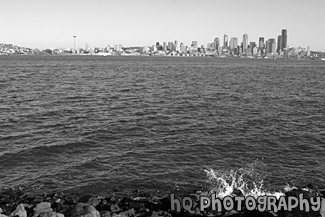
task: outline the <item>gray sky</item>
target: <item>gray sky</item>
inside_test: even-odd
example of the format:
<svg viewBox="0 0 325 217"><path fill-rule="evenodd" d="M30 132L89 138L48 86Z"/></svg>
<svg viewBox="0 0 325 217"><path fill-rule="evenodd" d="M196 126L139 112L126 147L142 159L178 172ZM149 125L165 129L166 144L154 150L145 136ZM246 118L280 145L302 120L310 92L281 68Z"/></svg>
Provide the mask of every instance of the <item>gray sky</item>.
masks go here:
<svg viewBox="0 0 325 217"><path fill-rule="evenodd" d="M103 47L108 45L121 44L125 46L137 46L152 45L158 42L178 41L190 45L192 41L197 40L201 46L211 42L218 36L223 44L223 34L227 34L231 37L238 37L241 43L244 32L248 34L248 40L258 42L258 37L262 36L266 38L277 38L283 28L288 29L288 45L305 47L309 45L312 50L320 50L325 51L325 21L324 16L325 0L1 0L0 24L1 28L0 35L0 43L7 43L34 48L73 47L73 35L77 35L77 47L85 47L86 43L91 47L98 46Z"/></svg>

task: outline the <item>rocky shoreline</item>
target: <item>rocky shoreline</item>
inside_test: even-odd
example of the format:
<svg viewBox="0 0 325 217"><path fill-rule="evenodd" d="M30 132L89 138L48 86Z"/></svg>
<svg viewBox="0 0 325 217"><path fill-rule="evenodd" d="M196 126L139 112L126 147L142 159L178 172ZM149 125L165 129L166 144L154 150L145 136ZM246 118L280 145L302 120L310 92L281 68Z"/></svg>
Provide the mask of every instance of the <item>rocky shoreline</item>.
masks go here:
<svg viewBox="0 0 325 217"><path fill-rule="evenodd" d="M158 198L143 192L137 191L131 196L117 197L113 195L109 196L69 194L61 193L44 193L37 195L25 192L20 188L11 188L0 191L0 217L92 217L169 217L174 216L178 217L211 216L224 216L239 217L260 216L265 217L269 216L288 217L298 217L302 216L315 217L325 216L324 208L318 211L313 211L305 212L295 208L291 211L280 210L277 212L260 212L257 210L249 211L245 208L239 212L233 210L220 212L209 210L200 211L198 198L192 209L196 210L194 214L190 213L183 209L179 212L171 210L170 195ZM321 197L321 202L325 204L325 189L320 189L314 188L311 184L306 188L295 188L285 193L285 197L292 196L298 197L302 192L304 198L309 199L315 197ZM233 192L232 196L238 195L242 193L238 190ZM189 196L195 199L195 194Z"/></svg>

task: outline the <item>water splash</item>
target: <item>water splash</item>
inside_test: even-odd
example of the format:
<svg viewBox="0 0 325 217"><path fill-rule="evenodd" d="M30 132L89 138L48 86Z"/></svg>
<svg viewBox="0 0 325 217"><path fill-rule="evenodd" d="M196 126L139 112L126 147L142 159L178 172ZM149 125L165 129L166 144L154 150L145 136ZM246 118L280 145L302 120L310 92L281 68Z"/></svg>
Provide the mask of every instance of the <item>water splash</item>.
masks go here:
<svg viewBox="0 0 325 217"><path fill-rule="evenodd" d="M241 168L237 169L232 169L226 170L227 169L218 170L214 170L212 169L204 171L207 173L208 181L210 186L209 193L215 193L220 198L230 195L234 195L234 190L240 190L244 196L252 196L257 197L263 195L272 195L278 198L284 194L280 191L276 192L271 192L266 189L264 185L264 174L260 171L265 171L265 166L263 162L256 160L255 162L248 164Z"/></svg>

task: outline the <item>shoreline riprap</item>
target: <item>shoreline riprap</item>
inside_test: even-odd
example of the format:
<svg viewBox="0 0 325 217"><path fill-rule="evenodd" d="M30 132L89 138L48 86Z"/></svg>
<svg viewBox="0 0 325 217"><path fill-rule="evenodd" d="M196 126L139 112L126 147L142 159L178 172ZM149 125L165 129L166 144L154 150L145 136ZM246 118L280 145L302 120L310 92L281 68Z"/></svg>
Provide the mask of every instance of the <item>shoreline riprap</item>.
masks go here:
<svg viewBox="0 0 325 217"><path fill-rule="evenodd" d="M171 210L171 202L169 196L155 197L147 193L143 193L139 191L134 195L119 197L112 195L104 196L88 194L84 195L69 193L44 193L36 195L29 192L27 194L22 188L9 188L1 191L0 200L0 217L91 217L169 217L174 216L178 217L205 216L230 216L234 217L257 216L276 216L280 217L303 216L307 216L320 217L322 211L312 211L306 212L295 209L291 211L281 210L275 213L266 211L261 213L257 210L249 211L246 208L239 212L234 210L218 212L211 210L200 211L199 206L199 200L193 207L194 213L190 213L183 209L179 212ZM295 188L285 193L286 196L297 196L302 193L306 199L318 196L325 202L325 189L314 189L311 185L310 188ZM239 194L237 189L233 194ZM191 197L196 198L194 193ZM322 213L323 217L325 213Z"/></svg>

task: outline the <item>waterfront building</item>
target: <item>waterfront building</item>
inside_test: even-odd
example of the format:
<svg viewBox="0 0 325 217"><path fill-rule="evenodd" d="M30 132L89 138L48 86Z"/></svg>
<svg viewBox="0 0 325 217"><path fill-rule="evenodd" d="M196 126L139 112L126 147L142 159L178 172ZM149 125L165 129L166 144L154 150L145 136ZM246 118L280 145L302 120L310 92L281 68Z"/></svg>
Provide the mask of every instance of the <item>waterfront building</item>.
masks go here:
<svg viewBox="0 0 325 217"><path fill-rule="evenodd" d="M259 48L260 50L264 49L264 37L259 37Z"/></svg>
<svg viewBox="0 0 325 217"><path fill-rule="evenodd" d="M180 53L186 53L186 48L182 42L180 45Z"/></svg>
<svg viewBox="0 0 325 217"><path fill-rule="evenodd" d="M173 42L168 42L167 48L169 52L172 52L173 50Z"/></svg>
<svg viewBox="0 0 325 217"><path fill-rule="evenodd" d="M243 36L243 43L242 41L243 45L242 48L243 54L247 54L248 44L248 35L245 33Z"/></svg>
<svg viewBox="0 0 325 217"><path fill-rule="evenodd" d="M258 46L256 44L255 42L250 42L249 47L252 53L253 51L253 49Z"/></svg>
<svg viewBox="0 0 325 217"><path fill-rule="evenodd" d="M278 35L277 42L277 53L280 55L282 48L282 36L280 35Z"/></svg>
<svg viewBox="0 0 325 217"><path fill-rule="evenodd" d="M276 52L276 43L274 38L272 38L268 40L268 53L271 54L275 54Z"/></svg>
<svg viewBox="0 0 325 217"><path fill-rule="evenodd" d="M220 41L218 37L217 37L214 39L213 48L215 51L218 51L218 49L220 45Z"/></svg>
<svg viewBox="0 0 325 217"><path fill-rule="evenodd" d="M163 51L167 52L165 51L167 51L167 46L166 42L163 42Z"/></svg>
<svg viewBox="0 0 325 217"><path fill-rule="evenodd" d="M281 36L282 45L281 43L282 46L281 47L282 52L284 49L287 49L287 30L286 29L282 29Z"/></svg>
<svg viewBox="0 0 325 217"><path fill-rule="evenodd" d="M213 43L208 43L207 46L207 51L209 51L213 49Z"/></svg>
<svg viewBox="0 0 325 217"><path fill-rule="evenodd" d="M310 57L310 53L311 54L309 46L307 48L307 52L306 56L309 57Z"/></svg>
<svg viewBox="0 0 325 217"><path fill-rule="evenodd" d="M238 38L234 37L231 37L229 45L230 45L230 49L232 52L233 53L238 53Z"/></svg>
<svg viewBox="0 0 325 217"><path fill-rule="evenodd" d="M198 48L198 42L196 41L192 41L191 47L195 50L199 49Z"/></svg>
<svg viewBox="0 0 325 217"><path fill-rule="evenodd" d="M173 50L177 52L179 52L180 48L179 48L177 40L175 40L174 47L174 49Z"/></svg>
<svg viewBox="0 0 325 217"><path fill-rule="evenodd" d="M224 34L224 41L223 48L227 48L228 46L228 35Z"/></svg>
<svg viewBox="0 0 325 217"><path fill-rule="evenodd" d="M122 50L122 45L120 44L118 45L114 45L114 51L117 52L121 52Z"/></svg>
<svg viewBox="0 0 325 217"><path fill-rule="evenodd" d="M253 47L252 52L253 56L259 55L258 54L258 49L255 45L255 47Z"/></svg>

